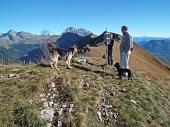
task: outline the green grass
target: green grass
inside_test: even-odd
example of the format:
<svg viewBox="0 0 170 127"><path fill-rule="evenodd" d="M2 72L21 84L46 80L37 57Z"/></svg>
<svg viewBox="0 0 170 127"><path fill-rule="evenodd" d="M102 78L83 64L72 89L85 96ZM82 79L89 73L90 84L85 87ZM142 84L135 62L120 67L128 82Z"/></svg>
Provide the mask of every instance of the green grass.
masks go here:
<svg viewBox="0 0 170 127"><path fill-rule="evenodd" d="M5 77L0 79L0 127L40 127L45 126L46 121L42 120L40 117L41 104L38 103L39 96L43 90L48 88L52 81L56 80L58 78L62 78L63 83L68 85L69 91L58 96L62 101L67 101L71 102L75 104L75 109L72 120L68 115L63 115L61 119L63 121L67 124L77 127L95 127L100 125L102 127L106 126L111 127L127 126L128 127L158 127L156 126L169 127L170 125L170 83L166 82L153 80L139 72L135 72L135 79L132 81L128 81L126 78L122 80L118 80L115 72L113 72L111 67L107 67L103 69L100 66L101 63L104 63L103 60L95 58L88 58L90 62L94 63L94 65L89 64L83 65L74 64L73 68L68 71L62 61L59 65L60 70L58 71L52 69L48 66L28 65L27 66L15 65L0 66L0 75ZM99 104L102 100L101 95L102 91L106 91L109 93L115 92L115 96L106 95L105 97L111 105L115 107L116 112L118 112L118 123L110 124L108 125L100 124L96 113ZM7 75L14 72L19 74L20 78L15 78L9 79ZM87 83L91 86L86 90L80 89L81 82ZM136 104L132 103L130 100L136 101ZM126 91L122 93L122 89L126 89ZM69 95L70 100L67 100L69 97L64 95ZM86 110L88 106L88 114ZM20 69L16 71L14 69Z"/></svg>

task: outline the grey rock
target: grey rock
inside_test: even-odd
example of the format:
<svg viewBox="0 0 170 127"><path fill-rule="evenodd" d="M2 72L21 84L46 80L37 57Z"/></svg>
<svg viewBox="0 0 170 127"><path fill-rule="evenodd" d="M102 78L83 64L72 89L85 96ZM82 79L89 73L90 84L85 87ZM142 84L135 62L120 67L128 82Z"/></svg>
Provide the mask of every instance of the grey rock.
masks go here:
<svg viewBox="0 0 170 127"><path fill-rule="evenodd" d="M44 109L45 108L49 108L48 102L45 101L43 104Z"/></svg>
<svg viewBox="0 0 170 127"><path fill-rule="evenodd" d="M60 117L61 115L62 114L64 109L62 108L60 108L58 112L59 114Z"/></svg>
<svg viewBox="0 0 170 127"><path fill-rule="evenodd" d="M85 88L89 88L90 87L89 83L86 83L82 86Z"/></svg>
<svg viewBox="0 0 170 127"><path fill-rule="evenodd" d="M109 94L112 96L116 96L116 94L117 93L113 92Z"/></svg>
<svg viewBox="0 0 170 127"><path fill-rule="evenodd" d="M103 122L102 115L101 111L97 111L97 115L102 123L102 120Z"/></svg>
<svg viewBox="0 0 170 127"><path fill-rule="evenodd" d="M133 103L133 104L137 104L136 101L132 100L129 101Z"/></svg>
<svg viewBox="0 0 170 127"><path fill-rule="evenodd" d="M53 89L54 87L55 89L55 83L53 81L51 85Z"/></svg>
<svg viewBox="0 0 170 127"><path fill-rule="evenodd" d="M19 75L15 73L12 73L7 76L10 78L19 78Z"/></svg>
<svg viewBox="0 0 170 127"><path fill-rule="evenodd" d="M124 92L124 93L128 91L124 88L121 90L120 91L120 92Z"/></svg>
<svg viewBox="0 0 170 127"><path fill-rule="evenodd" d="M64 104L63 103L62 108L66 108L67 106L67 104Z"/></svg>
<svg viewBox="0 0 170 127"><path fill-rule="evenodd" d="M53 109L43 109L45 110L41 110L41 118L45 119L46 120L52 121L53 115L55 112Z"/></svg>
<svg viewBox="0 0 170 127"><path fill-rule="evenodd" d="M48 103L50 105L48 106L52 108L54 103L55 102L51 101Z"/></svg>

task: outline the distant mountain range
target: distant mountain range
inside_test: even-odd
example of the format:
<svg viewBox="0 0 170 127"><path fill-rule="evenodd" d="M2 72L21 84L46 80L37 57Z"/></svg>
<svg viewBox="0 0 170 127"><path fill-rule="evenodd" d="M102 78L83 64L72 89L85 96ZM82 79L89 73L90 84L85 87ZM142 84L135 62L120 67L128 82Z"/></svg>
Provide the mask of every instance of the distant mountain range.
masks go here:
<svg viewBox="0 0 170 127"><path fill-rule="evenodd" d="M145 36L141 37L135 37L133 38L136 43L142 43L147 42L151 40L170 40L170 36L169 38L167 37L168 38L164 37L152 37Z"/></svg>
<svg viewBox="0 0 170 127"><path fill-rule="evenodd" d="M22 32L18 32L11 30L10 30L6 33L1 33L0 36L0 63L6 64L11 63L22 62L19 60L24 60L23 57L28 56L27 54L33 50L40 48L41 48L44 43L49 42L56 42L56 40L61 36L53 35L55 36L43 35L37 35L26 32L20 31Z"/></svg>
<svg viewBox="0 0 170 127"><path fill-rule="evenodd" d="M93 33L81 28L82 29L76 29L72 27L69 27L64 31L60 37L55 43L56 47L64 48L67 49L71 47L72 47L73 44L76 44L78 46L79 52L84 53L89 50L88 47L91 46L95 47L102 44L103 40L103 36L105 32L98 36L94 34ZM48 58L48 52L45 44L40 48L38 48L29 52L27 55L20 59L21 60L27 63L29 62L38 63L39 63L41 59L45 59Z"/></svg>
<svg viewBox="0 0 170 127"><path fill-rule="evenodd" d="M41 35L37 35L26 32L20 31L22 32L18 32L11 30L10 30L6 33L4 33L0 34L0 40L2 41L6 41L10 43L8 44L18 43L22 43L33 44L42 43L47 40L50 39L52 40L50 41L57 41L55 40L58 36ZM4 46L2 45L0 45L0 46Z"/></svg>
<svg viewBox="0 0 170 127"><path fill-rule="evenodd" d="M170 63L170 40L151 40L149 41L144 41L139 43L139 45L151 53L160 58L164 61Z"/></svg>
<svg viewBox="0 0 170 127"><path fill-rule="evenodd" d="M82 49L88 45L90 46L94 46L94 47L101 44L103 40L102 41L104 33L98 36L87 30L83 29L82 28L78 29L72 27L68 27L61 35L51 35L53 36L45 35L37 35L26 32L20 31L22 32L18 32L11 30L10 30L6 33L1 33L0 36L0 63L5 63L3 64L20 62L25 63L38 63L41 59L45 59L47 57L46 48L46 43L50 42L54 43L57 47L67 48L71 47L74 43L77 44L80 49ZM135 37L134 40L142 47L163 60L170 63L170 55L169 57L170 51L170 38L166 38L146 37ZM152 40L149 39L154 39ZM164 39L162 40L159 39Z"/></svg>
<svg viewBox="0 0 170 127"><path fill-rule="evenodd" d="M150 51L170 51L170 41L164 40L151 40L141 45L142 47Z"/></svg>
<svg viewBox="0 0 170 127"><path fill-rule="evenodd" d="M56 44L56 47L67 48L71 47L74 43L78 45L79 49L80 48L88 44L93 44L93 45L97 42L93 38L97 37L96 35L91 32L81 28L80 29L72 28L74 27L69 27L60 35L55 35L51 36L47 35L37 35L26 32L20 31L22 32L17 32L13 30L10 30L6 33L1 33L0 36L0 63L4 63L4 64L16 62L33 63L38 63L41 59L45 59L45 58L47 55L45 49L46 51L46 43L48 43L48 42Z"/></svg>

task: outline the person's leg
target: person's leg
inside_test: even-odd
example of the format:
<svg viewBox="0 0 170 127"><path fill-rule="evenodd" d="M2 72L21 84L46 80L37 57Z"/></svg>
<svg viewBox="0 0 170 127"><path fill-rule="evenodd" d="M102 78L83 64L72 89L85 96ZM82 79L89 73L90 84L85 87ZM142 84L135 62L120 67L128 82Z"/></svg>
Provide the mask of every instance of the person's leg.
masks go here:
<svg viewBox="0 0 170 127"><path fill-rule="evenodd" d="M125 69L129 69L129 59L131 52L132 51L128 51L125 55L125 60L124 67Z"/></svg>
<svg viewBox="0 0 170 127"><path fill-rule="evenodd" d="M108 52L108 45L106 45L106 55L105 53L106 59L105 57L106 61L106 65L110 64L109 63L109 60L108 55L109 57Z"/></svg>
<svg viewBox="0 0 170 127"><path fill-rule="evenodd" d="M112 49L111 45L108 45L108 61L109 65L112 65Z"/></svg>
<svg viewBox="0 0 170 127"><path fill-rule="evenodd" d="M112 58L111 62L113 66L114 64L114 59L113 56L114 58L113 51L114 51L112 46Z"/></svg>
<svg viewBox="0 0 170 127"><path fill-rule="evenodd" d="M120 68L124 68L124 52L120 52Z"/></svg>
<svg viewBox="0 0 170 127"><path fill-rule="evenodd" d="M125 52L121 52L120 55L120 68L124 69L125 67L126 54ZM128 75L129 74L123 73L121 74L124 76Z"/></svg>

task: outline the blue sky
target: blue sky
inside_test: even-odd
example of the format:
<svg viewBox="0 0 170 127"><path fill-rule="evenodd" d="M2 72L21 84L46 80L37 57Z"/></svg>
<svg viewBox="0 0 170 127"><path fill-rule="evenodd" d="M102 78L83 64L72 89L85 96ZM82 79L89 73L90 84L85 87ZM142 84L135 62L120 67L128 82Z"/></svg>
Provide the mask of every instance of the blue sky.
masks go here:
<svg viewBox="0 0 170 127"><path fill-rule="evenodd" d="M120 28L123 25L127 25L132 36L145 36L170 37L170 0L1 0L0 7L0 33L6 32L11 29L18 31L24 31L39 34L45 29L50 31L53 34L59 34L63 32L67 27L72 26L78 28L84 28L94 33L99 34L103 32L106 28L110 31L121 33Z"/></svg>

